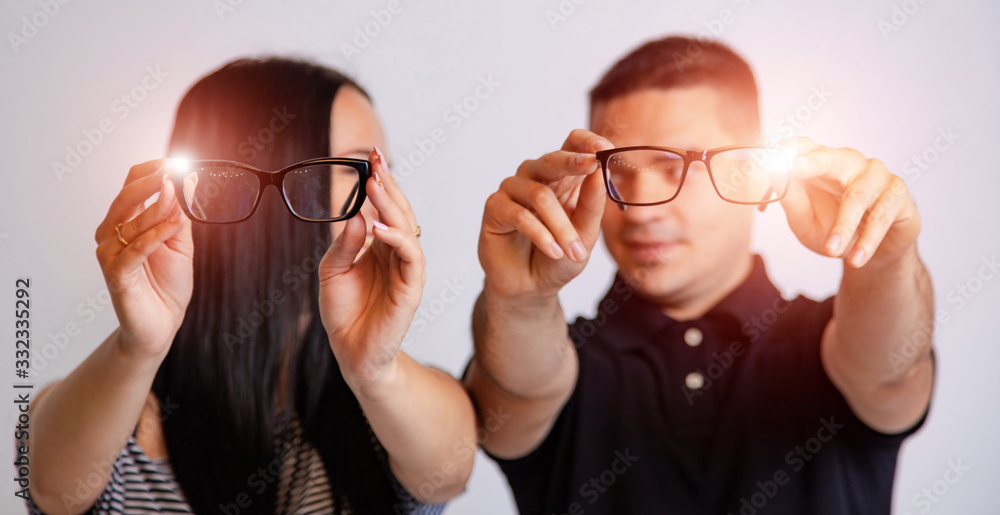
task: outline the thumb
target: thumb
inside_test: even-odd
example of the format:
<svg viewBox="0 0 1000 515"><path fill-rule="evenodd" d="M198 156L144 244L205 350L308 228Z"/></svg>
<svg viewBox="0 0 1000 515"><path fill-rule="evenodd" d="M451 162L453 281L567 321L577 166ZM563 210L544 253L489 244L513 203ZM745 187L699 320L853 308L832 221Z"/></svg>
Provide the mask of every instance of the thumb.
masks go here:
<svg viewBox="0 0 1000 515"><path fill-rule="evenodd" d="M600 223L606 203L602 172L599 170L588 175L583 181L575 209L571 219L582 239L584 244L590 248L596 243L600 230Z"/></svg>
<svg viewBox="0 0 1000 515"><path fill-rule="evenodd" d="M813 218L811 203L807 190L803 182L795 178L791 178L785 197L780 201L788 222L794 233L798 234L800 225L809 223Z"/></svg>
<svg viewBox="0 0 1000 515"><path fill-rule="evenodd" d="M344 229L337 239L330 246L320 263L320 269L325 276L335 276L347 272L352 266L365 241L367 232L365 219L361 213L347 220Z"/></svg>

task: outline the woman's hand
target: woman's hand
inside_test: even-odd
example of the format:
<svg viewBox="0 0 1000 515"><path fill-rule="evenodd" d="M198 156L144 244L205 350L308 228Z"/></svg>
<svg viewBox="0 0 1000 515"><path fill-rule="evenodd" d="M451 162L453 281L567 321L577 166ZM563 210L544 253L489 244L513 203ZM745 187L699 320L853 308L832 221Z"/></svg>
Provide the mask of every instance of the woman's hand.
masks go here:
<svg viewBox="0 0 1000 515"><path fill-rule="evenodd" d="M193 246L190 221L186 218L177 202L173 184L170 180L168 160L160 159L140 164L131 168L121 191L112 203L104 220L96 230L97 255L120 326L121 350L131 354L145 356L162 356L167 352L181 323L192 294L193 280ZM157 191L161 194L149 208L144 207L145 201ZM121 222L120 236L128 245L121 242L115 228Z"/></svg>
<svg viewBox="0 0 1000 515"><path fill-rule="evenodd" d="M395 373L398 362L396 357L404 337L418 308L426 279L425 258L416 235L417 225L412 209L388 170L380 153L373 149L368 158L374 173L365 186L368 198L378 213L379 221L374 222L373 233L375 239L370 248L358 258L366 239L367 229L366 221L360 213L348 221L342 233L333 243L319 265L320 303L321 318L342 373L356 393L368 392L367 386L385 381Z"/></svg>

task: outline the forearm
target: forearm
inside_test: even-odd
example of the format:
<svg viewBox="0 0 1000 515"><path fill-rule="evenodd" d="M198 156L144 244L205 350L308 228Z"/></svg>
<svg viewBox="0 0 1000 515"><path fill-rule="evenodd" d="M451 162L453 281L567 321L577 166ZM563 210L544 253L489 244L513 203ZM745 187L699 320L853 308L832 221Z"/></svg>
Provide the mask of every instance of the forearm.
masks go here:
<svg viewBox="0 0 1000 515"><path fill-rule="evenodd" d="M557 297L509 302L493 298L486 289L476 302L473 317L475 352L465 378L466 385L475 403L480 424L486 431L480 445L495 455L504 458L520 457L536 447L549 432L561 409L574 389L579 368L576 350L568 336L567 326Z"/></svg>
<svg viewBox="0 0 1000 515"><path fill-rule="evenodd" d="M459 382L445 372L420 364L403 352L399 352L392 367L375 382L360 382L348 380L374 432L387 452L392 470L398 480L412 495L426 502L437 503L447 501L463 491L471 474L476 447L476 431L475 414L470 400Z"/></svg>
<svg viewBox="0 0 1000 515"><path fill-rule="evenodd" d="M927 367L931 348L934 312L932 287L928 272L921 261L914 246L893 261L885 262L874 259L858 270L845 264L841 287L834 304L834 317L830 329L830 352L836 354L839 361L843 363L842 372L854 382L875 385L894 385L911 375L916 367Z"/></svg>
<svg viewBox="0 0 1000 515"><path fill-rule="evenodd" d="M577 359L576 350L568 334L568 328L557 296L510 300L496 298L486 287L475 303L473 318L473 333L475 354L472 366L476 372L468 374L470 389L499 388L509 396L527 399L563 398L571 391L576 381Z"/></svg>
<svg viewBox="0 0 1000 515"><path fill-rule="evenodd" d="M29 446L32 496L43 511L50 513L80 513L88 509L104 488L110 478L111 467L136 426L156 373L163 357L133 357L122 352L117 329L79 366L32 407L32 436ZM97 487L81 492L78 481L94 474L101 476Z"/></svg>

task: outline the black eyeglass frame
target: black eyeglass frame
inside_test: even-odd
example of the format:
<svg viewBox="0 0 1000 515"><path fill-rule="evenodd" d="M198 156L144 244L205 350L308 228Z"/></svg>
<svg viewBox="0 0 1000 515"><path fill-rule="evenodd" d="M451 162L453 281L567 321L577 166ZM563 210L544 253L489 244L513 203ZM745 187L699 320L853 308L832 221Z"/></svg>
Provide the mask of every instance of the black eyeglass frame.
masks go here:
<svg viewBox="0 0 1000 515"><path fill-rule="evenodd" d="M174 173L175 190L178 194L179 204L189 219L195 222L213 224L229 224L242 222L250 218L255 212L266 188L270 186L276 187L290 213L301 221L322 223L344 221L358 214L366 198L366 192L365 185L371 176L371 169L370 164L367 160L352 158L342 158L328 157L310 159L296 163L276 171L264 171L242 163L225 160L199 160L187 162L186 167L207 166L217 165L239 168L253 173L258 179L260 186L250 212L242 218L232 221L207 221L194 216L190 210L183 192L183 181L186 174L195 172ZM301 168L316 165L343 165L351 167L359 173L359 184L356 198L350 210L342 216L330 219L313 219L303 217L295 213L282 187L283 180L289 172Z"/></svg>
<svg viewBox="0 0 1000 515"><path fill-rule="evenodd" d="M710 160L717 154L731 150L748 149L762 149L766 150L770 147L760 145L743 144L727 146L704 150L686 150L669 147L653 146L634 146L613 148L596 152L597 159L601 165L604 182L609 198L621 207L630 206L651 206L665 204L675 199L682 189L691 162L699 161L703 163L707 171L713 187L720 198L727 202L745 205L759 205L759 210L763 211L767 204L782 200L787 192L790 181L786 183L783 191L779 192L777 197L769 200L763 200L758 202L736 201L725 198L719 190L710 166ZM608 163L613 154L637 150L647 150L666 151L682 156L683 166L681 177L676 191L673 196L666 200L649 203L632 203L617 199L611 190L611 180L608 170ZM770 197L773 190L769 190L766 197Z"/></svg>

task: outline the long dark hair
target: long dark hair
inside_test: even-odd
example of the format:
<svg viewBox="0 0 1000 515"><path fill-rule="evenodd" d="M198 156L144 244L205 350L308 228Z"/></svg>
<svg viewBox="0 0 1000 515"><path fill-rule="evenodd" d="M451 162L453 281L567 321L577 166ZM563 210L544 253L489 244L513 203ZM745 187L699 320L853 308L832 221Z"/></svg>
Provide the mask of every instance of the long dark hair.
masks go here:
<svg viewBox="0 0 1000 515"><path fill-rule="evenodd" d="M219 513L222 506L237 505L240 513L274 513L281 457L274 432L283 428L276 416L276 401L297 413L306 439L317 448L324 462L337 511L349 508L352 513L391 513L396 498L386 473L384 455L378 457L358 403L341 376L319 317L317 267L331 241L330 224L302 222L294 218L272 189L265 192L258 210L249 221L227 225L193 224L194 260L194 291L183 322L154 381L153 391L162 403L175 407L162 421L170 465L194 513ZM330 155L331 106L338 90L347 84L365 93L357 84L336 71L300 61L274 58L233 61L202 79L189 90L179 106L168 153L175 158L236 160L264 170L276 170L298 161ZM287 372L283 399L277 398L282 370Z"/></svg>

